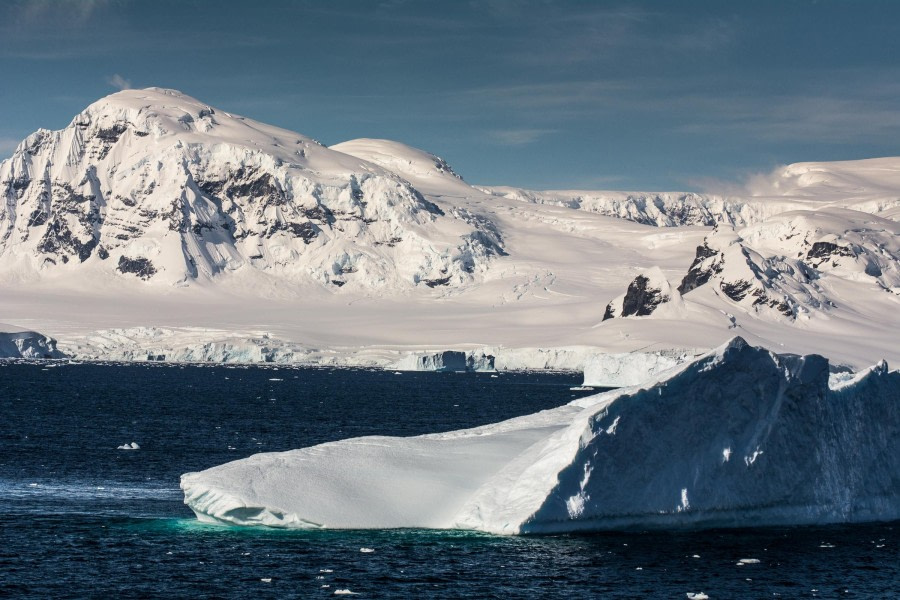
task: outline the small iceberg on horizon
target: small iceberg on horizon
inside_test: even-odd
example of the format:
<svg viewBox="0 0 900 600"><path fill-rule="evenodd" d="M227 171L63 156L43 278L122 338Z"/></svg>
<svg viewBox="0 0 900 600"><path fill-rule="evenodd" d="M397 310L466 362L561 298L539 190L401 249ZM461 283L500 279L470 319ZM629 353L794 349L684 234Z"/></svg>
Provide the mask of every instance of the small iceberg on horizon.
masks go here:
<svg viewBox="0 0 900 600"><path fill-rule="evenodd" d="M135 442L131 442L130 444L128 443L121 445L116 448L119 450L139 450L140 448L139 444Z"/></svg>
<svg viewBox="0 0 900 600"><path fill-rule="evenodd" d="M779 355L736 338L713 351L679 366L655 382L584 397L560 407L477 428L405 438L376 436L349 439L286 452L259 454L181 477L185 501L201 521L287 528L421 528L478 530L498 534L517 534L628 529L730 527L900 520L900 373L882 363L829 386L829 363L823 356Z"/></svg>

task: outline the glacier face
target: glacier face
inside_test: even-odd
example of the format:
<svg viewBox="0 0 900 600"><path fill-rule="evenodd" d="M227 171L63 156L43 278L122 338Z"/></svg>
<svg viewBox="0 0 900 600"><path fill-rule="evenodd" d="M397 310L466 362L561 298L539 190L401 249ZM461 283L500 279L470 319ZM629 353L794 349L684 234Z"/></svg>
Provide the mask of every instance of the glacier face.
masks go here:
<svg viewBox="0 0 900 600"><path fill-rule="evenodd" d="M284 527L384 528L402 527L463 528L508 534L647 527L695 527L847 522L900 519L900 374L883 363L854 377L841 377L830 389L828 361L820 356L777 355L737 339L675 370L666 378L644 389L628 388L582 399L563 407L471 430L406 438L374 437L351 439L288 452L258 455L181 477L186 502L203 521Z"/></svg>

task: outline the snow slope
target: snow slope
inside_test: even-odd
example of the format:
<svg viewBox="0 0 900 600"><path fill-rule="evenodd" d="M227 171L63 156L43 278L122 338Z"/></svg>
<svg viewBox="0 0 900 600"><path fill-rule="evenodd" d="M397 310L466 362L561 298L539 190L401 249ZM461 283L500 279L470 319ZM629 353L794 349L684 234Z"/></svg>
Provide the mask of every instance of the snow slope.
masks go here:
<svg viewBox="0 0 900 600"><path fill-rule="evenodd" d="M828 361L820 356L777 355L736 338L646 389L630 388L582 399L563 407L475 429L409 438L371 437L351 439L288 452L261 454L181 477L186 502L203 521L302 528L466 528L505 534L640 527L686 527L848 522L900 519L900 372L889 372L884 363L830 387Z"/></svg>

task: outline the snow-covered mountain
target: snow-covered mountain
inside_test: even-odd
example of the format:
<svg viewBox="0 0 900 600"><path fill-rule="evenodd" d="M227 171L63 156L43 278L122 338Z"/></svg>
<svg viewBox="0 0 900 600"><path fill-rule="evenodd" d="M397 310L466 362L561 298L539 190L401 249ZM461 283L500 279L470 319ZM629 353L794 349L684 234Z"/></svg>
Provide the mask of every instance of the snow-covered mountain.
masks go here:
<svg viewBox="0 0 900 600"><path fill-rule="evenodd" d="M0 318L57 337L61 351L73 356L207 360L261 360L389 365L450 350L496 356L496 366L583 369L596 355L632 352L681 356L712 348L738 333L757 344L798 353L821 352L840 363L859 366L884 358L900 361L900 275L897 219L900 215L900 158L790 165L751 181L742 193L710 195L688 193L542 192L472 186L438 156L390 140L358 139L326 147L305 136L228 113L175 91L152 88L119 92L90 105L61 131L39 131L24 140L0 169Z"/></svg>
<svg viewBox="0 0 900 600"><path fill-rule="evenodd" d="M896 296L900 295L900 224L874 215L846 209L826 208L819 211L795 211L782 213L765 221L738 230L725 226L716 226L697 249L695 258L675 291L657 268L650 277L640 275L630 284L626 293L608 304L604 317L651 315L660 305L705 294L707 300L719 299L730 310L764 314L774 319L811 318L815 313L828 312L842 304L851 306L869 296L884 292ZM847 296L855 290L858 297Z"/></svg>
<svg viewBox="0 0 900 600"><path fill-rule="evenodd" d="M502 252L501 243L475 221L441 209L394 172L325 147L310 138L217 110L176 91L152 88L119 92L92 104L61 131L40 130L27 138L0 168L0 255L3 275L27 278L68 274L92 277L116 275L158 284L186 284L243 269L257 270L294 282L316 282L324 286L453 285L468 279L492 256Z"/></svg>
<svg viewBox="0 0 900 600"><path fill-rule="evenodd" d="M821 163L798 163L779 168L769 174L752 177L744 189L735 194L706 194L675 192L633 192L562 190L535 191L503 186L480 187L485 193L529 203L562 206L662 227L726 224L737 227L760 222L784 212L831 207L852 209L893 219L900 215L900 158L887 158Z"/></svg>

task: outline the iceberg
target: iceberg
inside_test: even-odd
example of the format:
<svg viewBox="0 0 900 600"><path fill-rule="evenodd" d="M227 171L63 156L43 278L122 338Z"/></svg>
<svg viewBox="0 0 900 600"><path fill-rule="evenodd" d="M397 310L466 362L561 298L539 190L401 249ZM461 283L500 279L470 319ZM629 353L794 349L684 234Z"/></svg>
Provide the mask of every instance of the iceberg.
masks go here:
<svg viewBox="0 0 900 600"><path fill-rule="evenodd" d="M405 438L374 436L344 440L287 452L259 454L181 477L186 503L201 521L292 528L460 528L503 534L545 533L633 528L698 528L875 521L900 519L900 374L881 363L830 388L828 360L818 355L779 355L735 338L715 350L678 367L652 385L624 388L577 400L565 406L473 429Z"/></svg>
<svg viewBox="0 0 900 600"><path fill-rule="evenodd" d="M67 357L57 349L56 340L40 333L0 323L0 358L52 359L59 359Z"/></svg>

